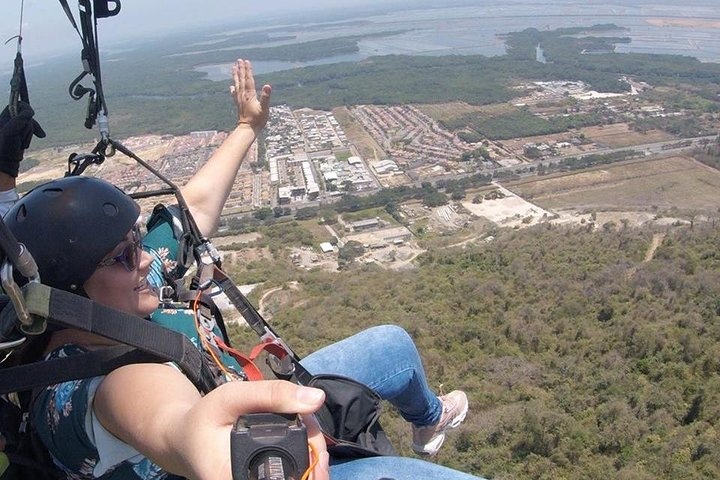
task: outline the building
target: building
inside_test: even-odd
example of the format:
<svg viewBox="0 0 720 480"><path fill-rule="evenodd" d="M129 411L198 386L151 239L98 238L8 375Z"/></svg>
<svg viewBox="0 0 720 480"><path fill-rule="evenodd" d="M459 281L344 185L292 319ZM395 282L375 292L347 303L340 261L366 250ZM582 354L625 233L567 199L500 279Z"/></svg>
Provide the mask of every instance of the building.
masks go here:
<svg viewBox="0 0 720 480"><path fill-rule="evenodd" d="M323 176L325 181L328 182L337 182L339 177L338 176L337 172L333 171L328 171L323 174Z"/></svg>
<svg viewBox="0 0 720 480"><path fill-rule="evenodd" d="M279 187L278 192L278 200L279 204L288 204L291 202L292 198L292 193L290 187L284 186L283 187Z"/></svg>
<svg viewBox="0 0 720 480"><path fill-rule="evenodd" d="M306 192L311 199L317 198L319 194L319 187L316 181L311 165L309 161L304 161L302 164L302 170L305 181L306 188Z"/></svg>
<svg viewBox="0 0 720 480"><path fill-rule="evenodd" d="M374 162L371 165L375 172L379 175L390 174L395 173L400 171L399 166L393 161L388 159Z"/></svg>
<svg viewBox="0 0 720 480"><path fill-rule="evenodd" d="M365 230L378 227L380 224L379 220L377 218L373 219L369 219L357 221L351 223L351 227L355 230Z"/></svg>
<svg viewBox="0 0 720 480"><path fill-rule="evenodd" d="M351 180L351 181L356 190L359 190L370 189L374 187L374 183L372 179L368 178L355 178Z"/></svg>

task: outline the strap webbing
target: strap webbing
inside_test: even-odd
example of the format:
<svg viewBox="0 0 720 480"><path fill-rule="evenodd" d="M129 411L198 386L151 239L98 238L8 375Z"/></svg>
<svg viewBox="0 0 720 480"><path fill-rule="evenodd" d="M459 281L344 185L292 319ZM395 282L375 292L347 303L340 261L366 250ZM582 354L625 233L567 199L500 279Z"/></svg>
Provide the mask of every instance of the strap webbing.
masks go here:
<svg viewBox="0 0 720 480"><path fill-rule="evenodd" d="M126 345L119 345L61 358L22 365L6 369L0 369L0 394L30 390L35 388L62 383L67 381L106 375L115 369L124 365L140 363L155 363L164 361L158 357Z"/></svg>
<svg viewBox="0 0 720 480"><path fill-rule="evenodd" d="M300 358L274 331L268 323L227 275L218 266L213 266L213 280L221 289L233 305L243 317L248 324L260 337L263 342L254 349L254 356L252 352L250 357L253 361L263 350L281 359L287 356L292 365L292 372L287 375L274 371L278 377L292 380L300 384L306 385L313 376L300 364Z"/></svg>
<svg viewBox="0 0 720 480"><path fill-rule="evenodd" d="M227 345L222 339L215 337L215 341L219 347L233 357L240 365L246 375L248 380L255 381L263 380L264 376L258 367L254 363L254 358L246 356L237 350Z"/></svg>
<svg viewBox="0 0 720 480"><path fill-rule="evenodd" d="M91 362L92 356L78 355L77 364L58 373L66 380L98 375L98 368L109 369L118 368L120 359L133 358L135 363L142 361L164 362L173 361L201 391L207 392L213 389L216 385L200 352L187 337L141 318L100 305L86 298L32 282L23 288L27 308L30 314L44 318L53 324L97 334L135 348L142 352L131 354L129 350L123 351L106 352L108 364L99 367ZM40 362L36 366L39 370L48 368L48 362ZM16 367L4 370L15 372ZM36 364L30 364L23 367L31 367ZM96 353L100 359L103 354Z"/></svg>

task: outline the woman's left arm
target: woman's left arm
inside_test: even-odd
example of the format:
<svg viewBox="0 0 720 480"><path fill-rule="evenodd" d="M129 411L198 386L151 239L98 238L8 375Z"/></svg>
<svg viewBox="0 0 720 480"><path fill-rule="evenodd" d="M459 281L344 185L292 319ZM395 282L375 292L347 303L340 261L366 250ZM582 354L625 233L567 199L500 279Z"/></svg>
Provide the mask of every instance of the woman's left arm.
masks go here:
<svg viewBox="0 0 720 480"><path fill-rule="evenodd" d="M236 127L203 167L180 189L201 232L206 236L212 235L217 228L219 217L230 193L242 161L259 133L264 127L268 119L271 90L270 85L263 85L259 99L257 96L252 67L249 61L240 59L233 65L233 84L230 88L230 92L236 104L238 113L238 123Z"/></svg>

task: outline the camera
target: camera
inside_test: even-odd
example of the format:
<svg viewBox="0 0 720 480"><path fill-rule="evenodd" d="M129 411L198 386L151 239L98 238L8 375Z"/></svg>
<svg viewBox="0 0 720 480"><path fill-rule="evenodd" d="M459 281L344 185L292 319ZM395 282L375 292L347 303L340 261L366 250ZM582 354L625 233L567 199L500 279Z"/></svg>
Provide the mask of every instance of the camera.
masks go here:
<svg viewBox="0 0 720 480"><path fill-rule="evenodd" d="M309 466L307 431L295 415L289 416L270 413L258 413L239 416L231 433L231 460L233 480L299 480Z"/></svg>

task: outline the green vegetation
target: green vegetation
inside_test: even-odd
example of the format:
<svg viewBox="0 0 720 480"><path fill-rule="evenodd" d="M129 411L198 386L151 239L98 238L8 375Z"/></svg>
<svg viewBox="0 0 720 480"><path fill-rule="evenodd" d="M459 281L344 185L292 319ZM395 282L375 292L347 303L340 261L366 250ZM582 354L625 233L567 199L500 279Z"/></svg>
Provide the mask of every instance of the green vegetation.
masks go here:
<svg viewBox="0 0 720 480"><path fill-rule="evenodd" d="M508 80L573 80L584 81L599 91L614 92L628 91L629 86L620 80L621 75L630 75L654 85L676 85L681 82L712 93L715 78L720 74L720 65L700 62L694 58L672 55L623 54L611 53L597 54L598 50L612 52L614 43L627 42L624 38L606 37L580 37L568 36L584 32L618 30L614 25L602 25L584 29L560 29L543 33L533 28L509 34L505 37L509 47L508 55L490 58L478 56L422 57L389 56L373 58L360 64L336 64L276 73L267 77L282 90L282 100L292 105L327 108L338 105L365 103L391 104L406 103L439 103L458 100L477 105L503 102L520 94L507 88ZM542 46L550 63L543 64L535 61L535 47L539 42ZM713 101L718 99L710 94L703 97ZM588 47L596 54L587 55Z"/></svg>
<svg viewBox="0 0 720 480"><path fill-rule="evenodd" d="M423 204L424 205L431 208L440 206L448 204L448 199L446 194L439 191L432 183L428 182L423 182L421 188L422 195L421 199Z"/></svg>
<svg viewBox="0 0 720 480"><path fill-rule="evenodd" d="M605 165L634 158L641 154L631 150L621 151L605 154L592 154L579 157L574 157L568 158L556 163L540 164L537 169L537 174L542 175L553 172L562 171L569 171L586 169L601 165Z"/></svg>
<svg viewBox="0 0 720 480"><path fill-rule="evenodd" d="M234 58L244 58L252 60L269 60L301 62L354 53L358 51L357 41L367 37L363 36L351 36L329 39L324 39L299 43L294 43L271 47L239 48L231 51ZM204 54L203 63L210 64L214 62L220 62L227 61L228 51L215 51ZM381 37L396 34L396 32L387 32L374 35Z"/></svg>
<svg viewBox="0 0 720 480"><path fill-rule="evenodd" d="M292 40L297 37L293 35L270 35L275 31L284 31L284 28L263 30L262 32L244 32L232 35L224 35L222 40L214 42L204 47L200 47L193 43L185 47L179 47L179 55L188 54L193 54L201 50L203 54L208 53L208 50L212 51L224 49L241 49L242 45L255 44L263 44L273 42L279 42Z"/></svg>
<svg viewBox="0 0 720 480"><path fill-rule="evenodd" d="M476 143L485 139L478 133L471 130L462 130L457 133L459 138L463 141L467 143Z"/></svg>
<svg viewBox="0 0 720 480"><path fill-rule="evenodd" d="M270 248L271 252L276 254L288 246L313 246L318 242L313 234L303 227L296 221L288 221L262 228L259 230L263 237L254 243L255 246L266 247Z"/></svg>
<svg viewBox="0 0 720 480"><path fill-rule="evenodd" d="M17 186L17 190L19 194L22 194L29 191L30 190L39 185L46 182L46 180L38 180L34 181L30 181L19 183Z"/></svg>
<svg viewBox="0 0 720 480"><path fill-rule="evenodd" d="M655 117L638 120L631 124L631 129L641 132L646 132L655 129L659 129L680 137L690 137L711 135L718 133L718 128L715 122L709 124L693 114L689 115L670 117Z"/></svg>
<svg viewBox="0 0 720 480"><path fill-rule="evenodd" d="M642 262L654 232L610 224L590 234L587 228L541 227L497 233L496 240L482 247L453 251L431 251L423 256L417 269L400 273L357 265L348 273L294 272L291 278L277 281L299 280L302 290L293 297L294 308L280 309L272 324L301 355L370 326L386 323L403 325L417 341L432 385L444 384L445 391L461 387L470 394L471 410L461 431L450 435L438 458L439 462L491 478L536 479L540 478L637 479L666 478L719 478L720 374L720 229L716 224L670 229L652 261ZM401 453L409 454L410 428L391 411L383 420Z"/></svg>
<svg viewBox="0 0 720 480"><path fill-rule="evenodd" d="M444 189L449 192L489 184L492 180L492 175L486 174L477 174L457 180L439 180L434 186L428 182L424 182L421 187L403 186L383 189L376 194L364 196L348 195L343 196L339 202L333 204L333 209L338 212L352 212L379 207L386 208L387 205L395 205L407 200L419 199L429 206L435 206L447 203L447 199L442 192L438 192L438 189Z"/></svg>
<svg viewBox="0 0 720 480"><path fill-rule="evenodd" d="M703 149L699 149L694 152L693 153L694 158L703 163L707 165L720 170L720 136L715 141L709 144Z"/></svg>
<svg viewBox="0 0 720 480"><path fill-rule="evenodd" d="M457 118L450 122L445 122L445 126L451 129L455 127L469 127L479 133L482 137L497 140L502 140L516 138L551 134L579 128L601 124L603 120L599 115L591 114L585 114L562 116L557 116L547 119L534 115L526 109L519 109L503 114L484 118L475 114L468 114Z"/></svg>
<svg viewBox="0 0 720 480"><path fill-rule="evenodd" d="M477 159L490 160L491 156L489 152L486 147L482 146L472 151L468 152L462 154L461 159L463 161L467 161Z"/></svg>
<svg viewBox="0 0 720 480"><path fill-rule="evenodd" d="M344 162L348 160L352 155L353 154L349 151L344 151L340 152L336 152L335 154L335 158L340 162Z"/></svg>
<svg viewBox="0 0 720 480"><path fill-rule="evenodd" d="M345 223L349 223L378 217L386 221L390 221L391 216L390 218L386 211L383 207L377 207L375 208L369 209L356 212L347 212L342 215L342 219Z"/></svg>
<svg viewBox="0 0 720 480"><path fill-rule="evenodd" d="M349 267L355 259L363 255L365 250L362 244L356 241L352 240L347 242L344 246L340 247L338 257L338 261L339 269L345 269Z"/></svg>
<svg viewBox="0 0 720 480"><path fill-rule="evenodd" d="M27 157L23 159L19 165L19 173L23 173L27 171L40 164L40 161L34 158L30 157Z"/></svg>

